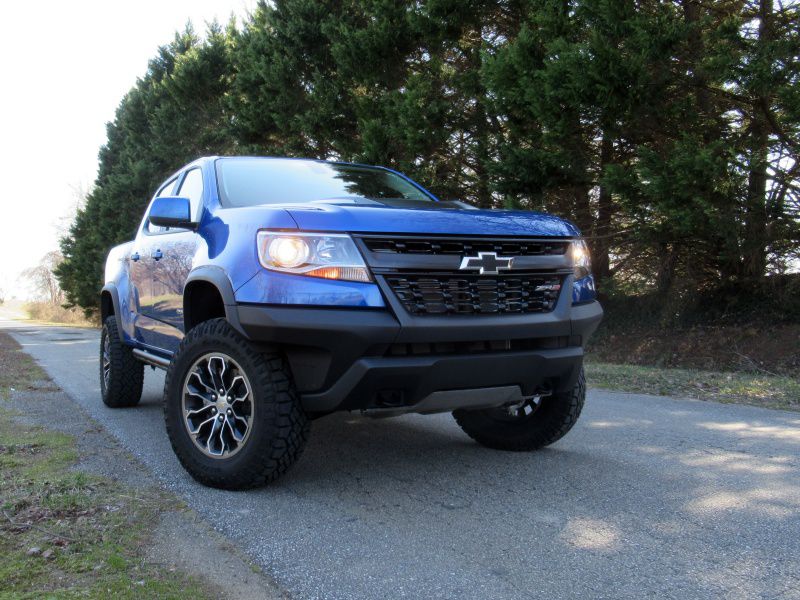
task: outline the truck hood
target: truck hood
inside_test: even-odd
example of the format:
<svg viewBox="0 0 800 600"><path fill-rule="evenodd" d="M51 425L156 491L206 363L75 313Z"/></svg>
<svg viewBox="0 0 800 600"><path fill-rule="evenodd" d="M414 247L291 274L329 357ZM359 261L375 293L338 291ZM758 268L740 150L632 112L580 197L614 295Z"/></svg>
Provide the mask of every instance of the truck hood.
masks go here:
<svg viewBox="0 0 800 600"><path fill-rule="evenodd" d="M422 202L414 202L413 209L408 202L368 200L364 202L336 203L328 201L303 205L283 205L301 229L308 231L329 231L363 233L430 234L571 237L580 235L578 229L566 220L549 215L527 211L481 210L466 208L462 204L454 202L432 202L422 207L417 206Z"/></svg>

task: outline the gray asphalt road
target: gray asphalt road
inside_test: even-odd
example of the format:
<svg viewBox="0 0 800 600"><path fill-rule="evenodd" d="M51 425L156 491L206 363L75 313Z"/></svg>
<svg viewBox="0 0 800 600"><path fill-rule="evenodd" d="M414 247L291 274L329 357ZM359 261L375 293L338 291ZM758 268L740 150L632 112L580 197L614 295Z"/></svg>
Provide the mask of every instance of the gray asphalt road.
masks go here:
<svg viewBox="0 0 800 600"><path fill-rule="evenodd" d="M143 404L134 409L111 411L100 403L97 379L98 335L96 331L0 323L14 328L13 334L66 392L135 454L167 485L250 555L297 598L719 598L800 598L800 414L667 398L593 391L577 428L548 450L530 454L502 453L481 448L466 438L448 415L407 417L374 421L344 414L314 422L311 444L290 475L270 487L242 494L210 490L195 484L178 465L165 436L160 403L162 375L148 372Z"/></svg>

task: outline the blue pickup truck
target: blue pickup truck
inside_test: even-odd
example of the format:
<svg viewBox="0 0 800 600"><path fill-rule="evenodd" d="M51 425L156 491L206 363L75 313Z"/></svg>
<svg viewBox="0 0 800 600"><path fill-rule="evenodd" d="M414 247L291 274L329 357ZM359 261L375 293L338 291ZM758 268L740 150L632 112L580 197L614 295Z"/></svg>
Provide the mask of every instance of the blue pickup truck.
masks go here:
<svg viewBox="0 0 800 600"><path fill-rule="evenodd" d="M478 210L463 202L441 200L400 173L381 167L313 160L253 157L206 157L185 166L159 186L133 240L110 250L100 304L103 322L100 357L101 398L108 407L132 407L140 401L145 365L165 369L164 409L167 432L178 459L196 480L216 488L239 489L264 484L282 475L301 455L312 420L337 411L357 411L370 417L451 412L465 433L490 449L533 450L557 441L573 427L584 404L583 347L601 319L586 246L573 224L554 216L522 211Z"/></svg>

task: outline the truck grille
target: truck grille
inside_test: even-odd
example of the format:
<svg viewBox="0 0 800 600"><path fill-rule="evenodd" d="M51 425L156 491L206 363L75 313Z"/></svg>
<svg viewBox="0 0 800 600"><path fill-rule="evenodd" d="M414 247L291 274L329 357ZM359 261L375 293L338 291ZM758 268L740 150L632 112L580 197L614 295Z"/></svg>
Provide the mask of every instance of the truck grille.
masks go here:
<svg viewBox="0 0 800 600"><path fill-rule="evenodd" d="M519 314L542 313L552 311L557 301L563 280L561 275L549 273L545 274L512 274L496 276L473 276L460 274L402 274L386 276L386 282L409 313L419 315L480 314Z"/></svg>
<svg viewBox="0 0 800 600"><path fill-rule="evenodd" d="M496 239L466 238L441 238L421 239L417 237L401 237L390 239L382 237L363 237L364 243L369 250L376 253L430 255L459 255L463 256L483 252L493 252L503 256L530 256L565 255L570 243L568 240Z"/></svg>

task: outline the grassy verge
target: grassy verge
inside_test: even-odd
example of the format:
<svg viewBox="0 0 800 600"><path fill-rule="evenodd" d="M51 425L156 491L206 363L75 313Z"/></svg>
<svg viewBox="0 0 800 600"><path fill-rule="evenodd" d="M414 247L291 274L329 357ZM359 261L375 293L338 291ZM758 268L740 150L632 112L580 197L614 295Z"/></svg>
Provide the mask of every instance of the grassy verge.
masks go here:
<svg viewBox="0 0 800 600"><path fill-rule="evenodd" d="M14 339L6 333L0 331L0 399L6 400L12 390L27 390L36 389L37 382L45 380L46 375L33 359L22 351Z"/></svg>
<svg viewBox="0 0 800 600"><path fill-rule="evenodd" d="M723 372L670 368L662 368L598 362L589 360L585 366L589 386L629 392L684 397L730 403L741 403L764 407L794 410L800 410L800 381L794 378L762 374L754 374L739 372Z"/></svg>
<svg viewBox="0 0 800 600"><path fill-rule="evenodd" d="M208 597L208 593L199 582L178 572L171 572L144 560L149 534L162 512L174 509L175 501L157 489L129 489L121 484L72 469L78 458L74 439L67 435L21 424L4 418L0 424L0 592L2 598L82 597L97 598L161 598ZM43 374L7 334L0 333L0 394L7 399L11 387L31 389Z"/></svg>
<svg viewBox="0 0 800 600"><path fill-rule="evenodd" d="M81 310L77 308L64 308L62 305L45 302L29 302L23 307L30 319L41 323L52 324L66 325L74 327L97 327L98 323L87 319Z"/></svg>

